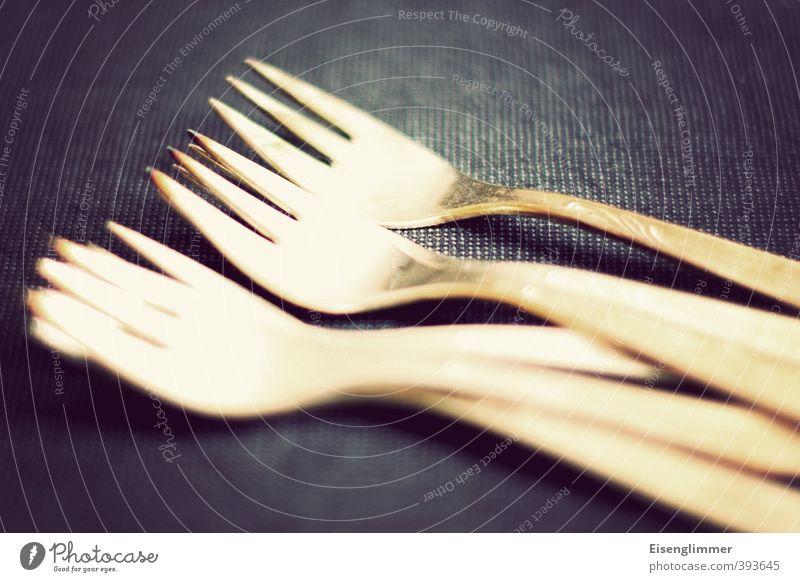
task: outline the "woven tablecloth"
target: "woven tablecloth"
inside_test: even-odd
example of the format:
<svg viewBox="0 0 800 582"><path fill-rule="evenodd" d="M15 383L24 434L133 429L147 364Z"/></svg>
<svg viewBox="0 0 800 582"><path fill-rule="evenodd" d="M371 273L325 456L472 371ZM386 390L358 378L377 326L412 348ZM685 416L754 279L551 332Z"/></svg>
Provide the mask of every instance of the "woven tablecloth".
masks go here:
<svg viewBox="0 0 800 582"><path fill-rule="evenodd" d="M432 414L378 404L331 406L248 422L213 421L158 403L96 368L67 361L32 341L26 334L25 288L44 284L35 273L36 258L47 255L52 234L97 243L134 259L103 227L109 218L137 229L246 284L246 280L159 199L143 170L149 165L170 169L165 145L185 146L187 127L227 140L231 133L208 109L210 95L250 111L223 81L226 74L245 75L244 57L259 57L339 94L426 144L473 177L503 184L551 189L631 209L786 255L797 252L800 217L798 147L800 12L792 2L572 1L567 7L548 0L417 2L322 0L315 3L255 0L43 3L13 0L0 4L0 294L0 469L0 528L11 531L513 531L714 531L713 526L657 505L535 450L514 444L484 466L481 462L504 438ZM772 302L681 264L599 234L539 218L497 217L402 233L425 246L450 255L489 260L549 261L766 306ZM510 323L516 310L487 303L454 302L410 307L352 318L324 318L328 325L378 327L419 323ZM466 479L455 479L477 464L482 470Z"/></svg>

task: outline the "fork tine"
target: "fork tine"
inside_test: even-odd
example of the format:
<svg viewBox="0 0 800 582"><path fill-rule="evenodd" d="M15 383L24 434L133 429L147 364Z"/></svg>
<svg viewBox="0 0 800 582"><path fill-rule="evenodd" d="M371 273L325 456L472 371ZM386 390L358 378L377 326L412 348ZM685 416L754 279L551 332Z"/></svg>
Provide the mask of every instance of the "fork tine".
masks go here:
<svg viewBox="0 0 800 582"><path fill-rule="evenodd" d="M276 242L286 235L287 231L295 224L295 220L283 214L252 196L221 176L191 157L173 148L168 149L175 160L199 182L202 187L233 210L236 214L263 235ZM281 205L282 209L291 213L291 209Z"/></svg>
<svg viewBox="0 0 800 582"><path fill-rule="evenodd" d="M189 131L199 147L194 144L193 151L203 151L205 156L214 164L242 180L251 188L268 200L280 207L299 219L310 209L319 204L319 197L307 191L248 158L230 149L210 138L197 132Z"/></svg>
<svg viewBox="0 0 800 582"><path fill-rule="evenodd" d="M107 226L114 235L149 261L176 279L195 289L218 286L220 278L214 271L170 248L133 230L113 222L109 222Z"/></svg>
<svg viewBox="0 0 800 582"><path fill-rule="evenodd" d="M153 343L162 343L161 339L174 324L175 319L149 307L139 298L130 293L99 279L77 267L47 258L42 258L38 264L38 272L60 290L73 296L99 311L117 320L138 336Z"/></svg>
<svg viewBox="0 0 800 582"><path fill-rule="evenodd" d="M267 288L274 287L280 264L273 243L242 225L189 190L162 172L153 169L151 179L167 201L174 205L183 216L208 238L215 247L243 272ZM112 231L156 264L175 277L197 288L207 285L219 286L225 284L242 290L242 288L192 260L129 229L110 223Z"/></svg>
<svg viewBox="0 0 800 582"><path fill-rule="evenodd" d="M192 142L188 144L187 149L206 165L222 175L227 179L235 183L241 182L241 177L236 174L216 160L205 150L197 143ZM187 130L190 136L194 135L194 130ZM173 164L173 167L182 169L179 164ZM189 176L186 172L184 175Z"/></svg>
<svg viewBox="0 0 800 582"><path fill-rule="evenodd" d="M339 128L351 137L357 137L360 130L373 126L383 127L384 124L364 111L346 101L331 94L305 81L299 79L274 66L252 58L247 58L245 63L267 80L281 89L299 103Z"/></svg>
<svg viewBox="0 0 800 582"><path fill-rule="evenodd" d="M184 167L177 163L173 163L171 168L185 180L198 189L205 190L202 184Z"/></svg>
<svg viewBox="0 0 800 582"><path fill-rule="evenodd" d="M187 287L173 279L124 260L110 252L93 245L85 246L63 239L56 239L54 246L58 254L65 260L122 289L138 294L153 307L176 314L182 305Z"/></svg>
<svg viewBox="0 0 800 582"><path fill-rule="evenodd" d="M245 97L260 109L271 117L283 127L330 159L335 158L338 150L349 145L349 140L310 118L301 112L293 109L273 97L242 80L232 76L227 76L226 81Z"/></svg>
<svg viewBox="0 0 800 582"><path fill-rule="evenodd" d="M197 158L205 165L216 173L222 176L230 182L239 185L244 181L242 177L238 175L229 168L218 161L212 158L210 154L197 143L191 142L187 145L187 150ZM173 163L171 168L180 173L182 177L202 190L207 190L194 176L178 163ZM195 132L191 129L186 132L192 137Z"/></svg>
<svg viewBox="0 0 800 582"><path fill-rule="evenodd" d="M78 343L85 347L87 357L117 372L141 386L151 386L157 374L163 373L169 363L165 356L166 352L161 348L125 332L117 321L85 304L60 292L44 289L29 291L27 302L35 317L55 327Z"/></svg>
<svg viewBox="0 0 800 582"><path fill-rule="evenodd" d="M297 184L313 191L319 188L330 177L332 170L329 165L307 154L274 133L254 122L238 111L215 99L210 99L209 102L212 107L245 143L263 159L287 178Z"/></svg>
<svg viewBox="0 0 800 582"><path fill-rule="evenodd" d="M53 325L38 317L33 317L30 326L30 333L41 342L72 358L79 358L85 356L85 346L65 333Z"/></svg>

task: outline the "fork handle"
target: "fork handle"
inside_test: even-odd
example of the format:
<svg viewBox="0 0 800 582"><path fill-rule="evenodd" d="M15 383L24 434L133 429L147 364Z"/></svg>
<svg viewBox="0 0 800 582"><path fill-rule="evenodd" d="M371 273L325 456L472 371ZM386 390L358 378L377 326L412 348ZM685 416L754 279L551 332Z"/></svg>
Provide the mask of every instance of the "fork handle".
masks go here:
<svg viewBox="0 0 800 582"><path fill-rule="evenodd" d="M800 420L800 360L795 346L800 345L800 323L794 319L695 295L583 270L529 263L472 262L470 275L453 275L456 280L468 277L482 297L522 306L546 319L603 340L615 347L644 356L656 362L656 369L675 371L748 401Z"/></svg>
<svg viewBox="0 0 800 582"><path fill-rule="evenodd" d="M502 371L496 367L486 366L471 370L468 378L463 367L456 367L452 385L458 388L457 394L463 397L470 393L482 403L504 403L521 409L584 422L588 425L600 427L704 454L713 459L765 474L792 476L800 474L800 439L792 426L755 410L731 403L726 404L626 383L564 372L544 370L532 371L523 369ZM537 417L528 415L529 422Z"/></svg>
<svg viewBox="0 0 800 582"><path fill-rule="evenodd" d="M435 407L437 411L466 421L504 436L517 436L520 442L590 471L664 504L725 527L743 531L764 532L800 532L800 492L784 484L744 473L715 461L695 457L686 451L588 423L545 414L530 415L531 410L457 398L442 400L435 395L420 394L415 397L417 403Z"/></svg>
<svg viewBox="0 0 800 582"><path fill-rule="evenodd" d="M505 214L510 210L548 217L587 226L671 256L728 280L763 293L779 302L785 301L795 306L800 306L800 287L796 283L800 278L800 262L689 228L609 205L564 194L530 189L512 189L509 194L510 200L501 208Z"/></svg>
<svg viewBox="0 0 800 582"><path fill-rule="evenodd" d="M725 404L623 382L563 371L519 365L500 360L480 362L472 354L441 347L410 344L398 337L388 337L381 341L369 334L353 332L347 352L359 372L350 382L358 382L359 392L407 397L417 392L422 385L482 402L502 402L525 409L573 419L681 447L757 472L792 476L800 473L800 438L788 424L756 410L732 403Z"/></svg>
<svg viewBox="0 0 800 582"><path fill-rule="evenodd" d="M593 374L603 377L622 378L644 382L654 375L654 366L598 342L594 342L580 333L554 326L475 324L420 326L371 331L372 336L381 342L386 337L398 338L407 345L445 349L469 358L477 365L483 362L500 361L510 365L522 365L542 367Z"/></svg>

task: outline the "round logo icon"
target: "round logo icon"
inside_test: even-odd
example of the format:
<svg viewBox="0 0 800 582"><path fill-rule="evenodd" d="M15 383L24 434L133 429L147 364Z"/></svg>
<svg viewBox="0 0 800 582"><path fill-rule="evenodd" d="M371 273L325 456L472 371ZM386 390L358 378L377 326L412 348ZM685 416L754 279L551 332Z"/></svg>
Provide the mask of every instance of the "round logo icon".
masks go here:
<svg viewBox="0 0 800 582"><path fill-rule="evenodd" d="M23 546L20 552L20 562L23 568L27 570L32 570L40 566L44 559L46 554L44 546L37 542L30 542Z"/></svg>

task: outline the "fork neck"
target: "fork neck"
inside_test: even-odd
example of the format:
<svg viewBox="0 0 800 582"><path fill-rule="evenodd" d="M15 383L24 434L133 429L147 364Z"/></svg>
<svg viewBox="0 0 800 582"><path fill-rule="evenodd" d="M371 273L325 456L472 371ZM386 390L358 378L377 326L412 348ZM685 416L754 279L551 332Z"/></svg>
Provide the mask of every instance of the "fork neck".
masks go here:
<svg viewBox="0 0 800 582"><path fill-rule="evenodd" d="M489 214L523 214L539 216L548 216L561 220L575 221L592 219L589 215L598 214L603 221L602 227L606 227L608 207L602 204L561 193L529 188L514 188L487 183L464 176L451 187L450 193L441 200L441 205L452 212L456 218L480 217Z"/></svg>
<svg viewBox="0 0 800 582"><path fill-rule="evenodd" d="M508 193L508 202L515 212L526 214L542 216L550 216L562 220L572 220L577 221L580 212L587 208L579 205L585 202L592 203L571 195L537 189L519 188L511 188Z"/></svg>
<svg viewBox="0 0 800 582"><path fill-rule="evenodd" d="M467 176L462 176L450 186L448 193L439 202L442 209L447 210L450 215L450 219L465 219L497 214L519 214L547 215L550 207L554 205L560 206L574 199L570 196L531 189L520 189L492 184L473 179Z"/></svg>
<svg viewBox="0 0 800 582"><path fill-rule="evenodd" d="M426 341L411 328L363 332L343 332L336 341L338 376L345 379L341 383L345 391L363 395L404 397L415 394L420 390L444 393L452 392L461 396L479 399L487 398L508 404L517 402L540 406L553 398L549 385L541 380L553 377L563 378L563 373L539 367L516 363L487 354L481 356L470 350L461 350L450 343L437 341L430 335L431 341Z"/></svg>
<svg viewBox="0 0 800 582"><path fill-rule="evenodd" d="M509 305L527 305L530 301L530 296L534 291L550 287L548 280L566 269L565 267L536 263L501 261L492 261L461 259L452 257L440 257L444 259L437 266L437 275L431 279L436 284L449 287L447 296L456 296L467 299L481 299L502 302Z"/></svg>

